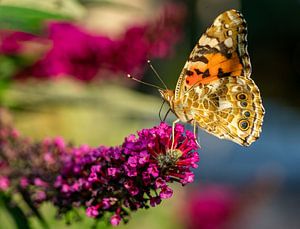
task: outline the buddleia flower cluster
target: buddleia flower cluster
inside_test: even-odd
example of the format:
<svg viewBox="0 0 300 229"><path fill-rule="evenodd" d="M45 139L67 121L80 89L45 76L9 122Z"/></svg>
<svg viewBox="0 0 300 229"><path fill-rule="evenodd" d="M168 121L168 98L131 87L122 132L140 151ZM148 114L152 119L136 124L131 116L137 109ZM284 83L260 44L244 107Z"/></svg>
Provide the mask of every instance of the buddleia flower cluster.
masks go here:
<svg viewBox="0 0 300 229"><path fill-rule="evenodd" d="M174 141L172 137L172 127L163 122L152 128L139 130L136 135L129 135L120 146L109 147L105 146L93 147L85 145L75 147L65 141L61 138L45 139L39 142L35 142L21 135L10 126L0 122L0 192L11 195L19 193L30 207L37 210L40 205L46 201L54 204L57 208L58 215L64 215L77 208L84 208L87 216L100 220L109 215L111 224L117 226L121 221L128 222L130 212L140 209L146 209L160 204L162 200L172 197L173 193L170 183L175 182L185 185L194 181L194 175L191 169L196 168L199 160L196 141L192 133L179 124L175 126Z"/></svg>

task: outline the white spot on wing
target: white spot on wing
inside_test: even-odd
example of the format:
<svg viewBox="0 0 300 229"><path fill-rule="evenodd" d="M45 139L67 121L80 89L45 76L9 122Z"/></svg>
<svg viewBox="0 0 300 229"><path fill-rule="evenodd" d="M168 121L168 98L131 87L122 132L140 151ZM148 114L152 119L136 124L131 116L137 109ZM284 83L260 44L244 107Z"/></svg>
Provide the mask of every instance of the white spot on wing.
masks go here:
<svg viewBox="0 0 300 229"><path fill-rule="evenodd" d="M202 93L202 89L199 87L195 87L194 89L195 93L200 94Z"/></svg>
<svg viewBox="0 0 300 229"><path fill-rule="evenodd" d="M214 39L210 39L210 42L209 40L208 44L210 47L214 47L219 43L217 39L213 38Z"/></svg>
<svg viewBox="0 0 300 229"><path fill-rule="evenodd" d="M231 12L227 12L227 14L230 20L234 20L236 17L236 12L232 13Z"/></svg>
<svg viewBox="0 0 300 229"><path fill-rule="evenodd" d="M218 17L214 22L213 25L218 27L223 25L221 23Z"/></svg>
<svg viewBox="0 0 300 229"><path fill-rule="evenodd" d="M231 37L227 38L224 42L225 46L228 46L226 47L231 48L233 45L233 41Z"/></svg>
<svg viewBox="0 0 300 229"><path fill-rule="evenodd" d="M214 47L219 43L217 39L215 38L210 38L205 35L204 35L200 38L199 43L199 44L203 46L208 45L211 47Z"/></svg>
<svg viewBox="0 0 300 229"><path fill-rule="evenodd" d="M231 89L232 92L240 92L241 88L240 86L233 86Z"/></svg>
<svg viewBox="0 0 300 229"><path fill-rule="evenodd" d="M232 104L228 101L224 100L219 100L219 110L227 109L228 108L232 108Z"/></svg>
<svg viewBox="0 0 300 229"><path fill-rule="evenodd" d="M228 36L232 36L233 32L230 30L227 31Z"/></svg>

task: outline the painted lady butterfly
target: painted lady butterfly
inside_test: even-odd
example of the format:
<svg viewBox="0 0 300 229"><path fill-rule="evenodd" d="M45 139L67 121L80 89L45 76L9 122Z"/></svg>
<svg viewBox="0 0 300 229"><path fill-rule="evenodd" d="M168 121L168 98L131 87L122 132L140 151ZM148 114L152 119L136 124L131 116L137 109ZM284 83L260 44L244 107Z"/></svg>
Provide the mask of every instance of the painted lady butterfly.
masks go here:
<svg viewBox="0 0 300 229"><path fill-rule="evenodd" d="M223 13L217 17L211 27L206 30L191 53L188 60L185 65L178 80L175 90L159 90L162 96L169 104L171 109L178 118L172 125L179 121L186 122L193 124L195 129L198 126L210 133L220 138L228 139L241 145L248 146L258 138L260 134L264 115L264 110L259 90L254 81L250 78L251 72L251 68L250 59L247 50L247 30L246 23L241 13L235 10L230 10Z"/></svg>

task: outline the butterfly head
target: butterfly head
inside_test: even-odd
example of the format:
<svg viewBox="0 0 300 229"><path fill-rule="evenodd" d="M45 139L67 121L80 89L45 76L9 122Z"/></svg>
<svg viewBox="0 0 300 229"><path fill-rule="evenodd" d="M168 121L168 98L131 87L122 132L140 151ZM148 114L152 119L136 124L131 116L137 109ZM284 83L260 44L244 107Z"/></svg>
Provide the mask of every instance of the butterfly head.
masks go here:
<svg viewBox="0 0 300 229"><path fill-rule="evenodd" d="M172 103L172 102L174 98L174 92L173 90L165 89L159 89L160 95L161 93L162 98L170 104L171 107Z"/></svg>

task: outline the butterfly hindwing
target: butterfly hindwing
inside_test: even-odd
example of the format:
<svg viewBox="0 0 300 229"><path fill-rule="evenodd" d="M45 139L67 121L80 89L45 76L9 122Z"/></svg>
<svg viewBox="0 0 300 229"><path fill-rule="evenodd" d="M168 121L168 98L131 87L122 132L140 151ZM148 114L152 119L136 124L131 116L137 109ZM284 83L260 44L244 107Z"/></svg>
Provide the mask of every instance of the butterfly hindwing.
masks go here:
<svg viewBox="0 0 300 229"><path fill-rule="evenodd" d="M192 100L192 102L189 111L193 118L193 122L208 132L220 138L229 139L242 145L249 145L258 138L262 123L262 119L264 112L259 94L258 89L252 79L247 78L227 77L203 86L201 90L194 88L186 99L188 100ZM200 95L196 91L201 92Z"/></svg>

